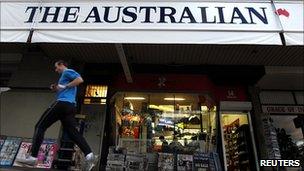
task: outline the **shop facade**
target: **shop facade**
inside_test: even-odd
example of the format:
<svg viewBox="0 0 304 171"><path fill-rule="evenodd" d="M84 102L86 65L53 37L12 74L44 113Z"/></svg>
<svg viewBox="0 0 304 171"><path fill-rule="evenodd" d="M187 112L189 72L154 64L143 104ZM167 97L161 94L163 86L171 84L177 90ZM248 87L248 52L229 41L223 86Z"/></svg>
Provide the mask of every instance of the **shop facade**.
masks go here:
<svg viewBox="0 0 304 171"><path fill-rule="evenodd" d="M99 168L109 167L134 168L141 170L145 168L177 170L190 170L196 168L208 170L260 170L258 158L274 159L284 158L288 155L277 135L286 137L293 121L296 127L301 126L303 109L299 92L292 92L292 99L283 94L280 103L275 101L277 95L271 95L266 92L258 92L258 100L253 102L252 94L248 92L248 87L254 85L264 73L259 69L269 65L300 65L303 42L303 1L276 2L278 1L232 2L228 1L210 2L195 0L187 3L179 1L155 1L128 2L110 1L100 2L95 0L89 1L62 2L56 1L0 1L1 20L0 41L4 48L12 45L21 46L28 54L22 54L23 59L21 67L9 87L23 91L47 88L51 77L38 79L35 70L38 60L51 62L60 56L73 63L85 78L86 84L79 89L78 112L86 116L87 122L84 128L85 135L93 149L104 157ZM279 128L287 118L289 127L281 128L279 134L274 135L273 129L269 130L259 127L263 137L272 137L275 143L271 144L273 152L268 152L266 147L261 148L259 132L254 128L261 123L273 125ZM299 150L302 142L299 136L300 128L296 128L290 145L293 150ZM257 106L268 118L257 118L255 113ZM30 51L34 51L41 48L44 55L35 57ZM145 73L138 72L134 66L143 64L142 69ZM43 65L43 73L51 72L47 65ZM242 72L251 66L255 68L250 72ZM0 114L7 116L6 112L14 111L10 108ZM291 52L295 57L291 54L288 61L283 59ZM210 73L204 72L204 68L212 68ZM174 68L174 72L166 71L169 66ZM115 67L115 63L121 67L118 72ZM92 64L98 67L85 67ZM198 70L189 73L194 67ZM160 67L164 69L155 74ZM263 134L268 131L270 136Z"/></svg>
<svg viewBox="0 0 304 171"><path fill-rule="evenodd" d="M246 85L216 85L209 79L207 75L189 74L139 74L133 76L133 84L126 84L119 76L113 80L112 88L115 92L110 99L110 115L111 121L107 127L111 127L112 148L121 149L126 150L121 154L128 155L139 155L148 156L146 166L147 168L156 170L164 167L170 170L191 170L202 169L221 170L224 166L228 170L233 170L237 169L244 170L256 170L258 167L257 155L250 111L252 107L247 94ZM116 163L110 158L107 165ZM209 157L216 153L216 158Z"/></svg>

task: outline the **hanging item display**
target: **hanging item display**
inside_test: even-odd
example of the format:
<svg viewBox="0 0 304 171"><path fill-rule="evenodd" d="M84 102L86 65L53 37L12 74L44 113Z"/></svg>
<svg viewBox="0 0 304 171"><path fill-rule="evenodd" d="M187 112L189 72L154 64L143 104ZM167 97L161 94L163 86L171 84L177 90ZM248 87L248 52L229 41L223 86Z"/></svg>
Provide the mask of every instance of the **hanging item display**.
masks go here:
<svg viewBox="0 0 304 171"><path fill-rule="evenodd" d="M139 138L139 127L142 123L143 120L141 116L138 114L134 112L133 107L131 103L127 101L126 103L125 101L121 114L121 136L126 138L128 137Z"/></svg>

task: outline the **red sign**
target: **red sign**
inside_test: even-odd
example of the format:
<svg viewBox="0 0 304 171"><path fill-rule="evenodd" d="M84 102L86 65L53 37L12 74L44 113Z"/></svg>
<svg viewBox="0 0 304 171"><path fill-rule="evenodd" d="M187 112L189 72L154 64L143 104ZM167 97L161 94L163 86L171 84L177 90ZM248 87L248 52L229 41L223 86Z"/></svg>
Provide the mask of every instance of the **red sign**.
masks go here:
<svg viewBox="0 0 304 171"><path fill-rule="evenodd" d="M127 83L123 75L121 75L117 76L114 80L113 87L120 90L129 91L138 91L145 90L149 91L153 90L153 91L157 90L164 91L162 90L174 92L175 91L184 91L203 92L207 92L211 91L214 87L213 83L209 80L207 76L203 75L194 75L172 74L160 75L156 74L136 74L132 76L133 80L133 83Z"/></svg>
<svg viewBox="0 0 304 171"><path fill-rule="evenodd" d="M167 74L163 75L153 74L136 74L132 76L133 80L133 83L127 83L124 77L124 75L120 75L114 78L112 87L118 91L158 91L173 92L196 93L209 93L213 99L204 99L212 104L216 101L247 101L246 90L246 86L217 86L209 79L207 75L197 75L175 74Z"/></svg>
<svg viewBox="0 0 304 171"><path fill-rule="evenodd" d="M215 92L214 92L218 101L245 101L247 100L246 91L246 87L244 86L217 86L217 88Z"/></svg>

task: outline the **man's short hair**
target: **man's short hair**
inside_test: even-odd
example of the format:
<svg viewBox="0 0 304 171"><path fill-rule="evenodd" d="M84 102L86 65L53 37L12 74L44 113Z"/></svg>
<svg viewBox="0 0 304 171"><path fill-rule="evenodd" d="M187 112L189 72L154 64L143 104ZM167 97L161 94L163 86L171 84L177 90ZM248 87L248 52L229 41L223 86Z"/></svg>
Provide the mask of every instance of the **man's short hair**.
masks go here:
<svg viewBox="0 0 304 171"><path fill-rule="evenodd" d="M63 65L67 67L68 67L68 63L66 61L62 60L59 60L55 62L57 65Z"/></svg>

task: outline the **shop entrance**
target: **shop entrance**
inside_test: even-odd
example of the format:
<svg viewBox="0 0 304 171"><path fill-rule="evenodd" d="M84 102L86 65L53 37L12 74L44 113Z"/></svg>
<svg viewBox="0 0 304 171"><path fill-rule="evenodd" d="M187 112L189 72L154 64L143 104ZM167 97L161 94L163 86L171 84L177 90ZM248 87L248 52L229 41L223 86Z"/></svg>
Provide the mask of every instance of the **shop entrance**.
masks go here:
<svg viewBox="0 0 304 171"><path fill-rule="evenodd" d="M224 148L224 152L226 159L227 170L229 171L242 170L251 170L250 167L250 153L252 153L252 147L251 149L252 144L251 140L249 124L247 114L245 113L230 113L226 112L228 113L221 113L222 130L224 138L223 139ZM251 162L255 162L251 158Z"/></svg>
<svg viewBox="0 0 304 171"><path fill-rule="evenodd" d="M220 123L222 139L223 155L225 170L230 171L237 171L235 170L244 171L256 170L258 169L257 165L257 161L256 152L253 133L250 115L250 113L244 111L249 111L251 108L251 104L244 102L225 102L221 104L220 119ZM233 110L233 108L238 108L238 110Z"/></svg>

